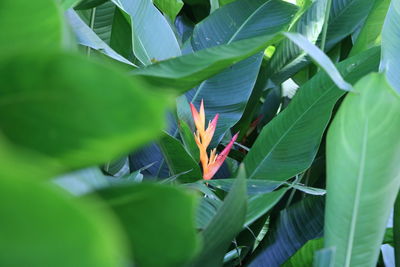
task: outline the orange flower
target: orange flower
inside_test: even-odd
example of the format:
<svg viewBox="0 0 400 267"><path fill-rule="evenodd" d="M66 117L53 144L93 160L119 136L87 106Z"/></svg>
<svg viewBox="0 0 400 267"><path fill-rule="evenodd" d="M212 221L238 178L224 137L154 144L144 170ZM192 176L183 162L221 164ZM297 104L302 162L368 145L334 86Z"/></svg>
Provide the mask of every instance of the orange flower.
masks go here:
<svg viewBox="0 0 400 267"><path fill-rule="evenodd" d="M214 134L219 116L220 115L216 114L212 121L209 122L207 129L205 129L205 119L204 104L202 99L199 113L192 103L190 103L191 110L194 121L196 127L196 131L194 134L195 140L200 152L200 161L202 165L203 173L203 179L208 180L212 179L212 178L221 166L225 160L238 136L238 134L235 134L229 143L222 152L218 155L215 148L211 150L210 158L207 153L207 149L211 141Z"/></svg>

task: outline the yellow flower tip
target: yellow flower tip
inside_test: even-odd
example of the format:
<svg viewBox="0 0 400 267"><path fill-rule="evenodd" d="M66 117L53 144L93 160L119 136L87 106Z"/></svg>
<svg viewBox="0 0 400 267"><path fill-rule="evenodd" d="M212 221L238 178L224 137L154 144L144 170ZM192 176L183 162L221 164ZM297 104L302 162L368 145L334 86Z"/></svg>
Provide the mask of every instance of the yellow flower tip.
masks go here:
<svg viewBox="0 0 400 267"><path fill-rule="evenodd" d="M192 116L194 120L195 125L197 129L200 133L202 135L204 131L205 124L201 117L201 116L193 104L194 103L190 103L190 105ZM204 110L203 111L204 113Z"/></svg>
<svg viewBox="0 0 400 267"><path fill-rule="evenodd" d="M205 126L205 116L204 103L203 98L201 101L199 114L201 125L203 125L203 130Z"/></svg>

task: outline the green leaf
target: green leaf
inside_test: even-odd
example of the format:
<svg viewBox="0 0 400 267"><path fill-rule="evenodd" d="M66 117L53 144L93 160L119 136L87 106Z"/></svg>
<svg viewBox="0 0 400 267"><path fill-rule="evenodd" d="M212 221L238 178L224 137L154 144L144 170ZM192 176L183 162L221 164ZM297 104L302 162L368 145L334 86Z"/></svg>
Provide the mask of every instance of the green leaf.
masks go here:
<svg viewBox="0 0 400 267"><path fill-rule="evenodd" d="M276 0L272 0L268 1L260 0L249 1L245 0L239 0L219 8L195 27L192 38L192 44L194 51L199 50L222 44L229 44L236 41L262 36L274 35L287 28L287 27L298 8L288 3ZM188 97L195 106L199 106L202 99L204 100L206 111L207 119L211 119L218 113L220 116L212 144L215 146L222 138L226 131L239 121L243 113L247 102L254 87L263 57L262 53L259 53L234 65L204 82L197 88L196 92Z"/></svg>
<svg viewBox="0 0 400 267"><path fill-rule="evenodd" d="M124 227L132 248L132 253L136 264L141 266L168 267L182 266L195 255L199 244L195 229L195 214L196 200L195 196L177 188L155 184L138 184L138 185L108 188L97 192L107 203L115 213Z"/></svg>
<svg viewBox="0 0 400 267"><path fill-rule="evenodd" d="M0 134L0 158L2 159L0 163L0 177L7 177L11 179L15 178L16 179L22 177L31 177L37 179L46 179L51 178L58 173L64 168L54 159L34 152L11 144L4 138L3 134Z"/></svg>
<svg viewBox="0 0 400 267"><path fill-rule="evenodd" d="M400 42L398 42L398 37L400 33L400 0L392 0L384 24L382 32L382 55L381 68L385 71L388 81L395 90L400 93L400 76L398 75L400 71L399 62L400 46Z"/></svg>
<svg viewBox="0 0 400 267"><path fill-rule="evenodd" d="M88 9L95 8L107 2L109 0L82 0L76 7L76 9Z"/></svg>
<svg viewBox="0 0 400 267"><path fill-rule="evenodd" d="M173 57L179 56L181 53L179 45L174 33L166 20L153 4L151 0L137 0L133 1L127 0L112 0L115 4L128 14L130 15L131 20L134 55L145 65L149 65L156 61L164 60Z"/></svg>
<svg viewBox="0 0 400 267"><path fill-rule="evenodd" d="M130 19L117 7L114 14L113 22L110 39L110 46L118 53L130 61L135 63L138 63L133 53L132 42L132 31L130 23Z"/></svg>
<svg viewBox="0 0 400 267"><path fill-rule="evenodd" d="M336 247L335 266L372 266L376 264L389 215L400 187L400 169L399 165L400 157L400 141L398 137L400 130L400 96L391 88L383 74L370 74L358 82L354 87L356 93L347 95L333 121L328 132L327 143L327 199L325 229L325 247Z"/></svg>
<svg viewBox="0 0 400 267"><path fill-rule="evenodd" d="M72 198L60 189L50 184L41 183L31 179L11 178L2 175L0 182L0 233L1 237L0 242L0 266L30 266L34 267L51 266L125 266L127 261L126 254L127 250L120 229L111 214L98 208Z"/></svg>
<svg viewBox="0 0 400 267"><path fill-rule="evenodd" d="M182 8L184 4L182 1L183 0L154 0L154 4L166 15L170 18L172 22L174 22L177 15Z"/></svg>
<svg viewBox="0 0 400 267"><path fill-rule="evenodd" d="M283 82L302 68L303 64L306 60L305 56L299 48L289 40L285 40L277 46L273 56L269 62L268 65L267 73L276 84L279 84ZM290 31L292 32L296 32L302 35L313 44L317 41L323 26L325 16L325 12L328 0L316 0L311 2L307 2L306 6L300 10L302 14L300 18L291 26Z"/></svg>
<svg viewBox="0 0 400 267"><path fill-rule="evenodd" d="M201 234L203 238L203 247L199 255L190 266L208 266L212 267L217 266L221 266L225 255L231 243L235 237L242 229L245 221L246 209L246 181L244 177L238 177L234 186L224 200L223 204L205 229Z"/></svg>
<svg viewBox="0 0 400 267"><path fill-rule="evenodd" d="M281 266L283 267L309 267L313 265L313 263L314 253L318 250L323 248L323 240L324 239L320 238L318 239L314 239L309 241L304 245L287 261Z"/></svg>
<svg viewBox="0 0 400 267"><path fill-rule="evenodd" d="M318 197L312 196L304 199L281 211L278 216L270 223L267 235L265 236L256 249L253 255L254 259L250 262L249 267L266 266L280 266L288 260L293 255L308 241L322 236L323 226L324 206L325 202L323 197Z"/></svg>
<svg viewBox="0 0 400 267"><path fill-rule="evenodd" d="M270 44L277 41L277 36L273 34L267 36L251 38L235 42L225 45L221 45L209 48L203 49L199 51L156 63L152 65L132 71L133 74L143 76L150 82L159 86L168 86L175 89L178 93L183 93L232 65L255 54L263 49Z"/></svg>
<svg viewBox="0 0 400 267"><path fill-rule="evenodd" d="M110 1L106 1L94 9L93 10L94 14L93 27L93 31L97 34L99 38L105 42L105 43L110 44L111 33L112 29L113 21L116 8L115 4L114 4Z"/></svg>
<svg viewBox="0 0 400 267"><path fill-rule="evenodd" d="M322 136L331 116L332 110L336 102L345 92L338 89L335 85L325 73L319 73L301 87L288 106L288 107L264 127L250 151L244 159L248 178L252 178L282 181L294 176L306 170L311 164L317 152ZM374 48L344 61L336 66L342 75L348 82L352 83L356 82L359 78L377 69L379 58L379 49Z"/></svg>
<svg viewBox="0 0 400 267"><path fill-rule="evenodd" d="M159 144L165 159L172 174L172 175L176 175L185 172L185 174L179 176L178 180L182 182L193 182L202 179L202 173L198 163L191 157L180 142L176 139L167 133L163 132L161 139L159 140Z"/></svg>
<svg viewBox="0 0 400 267"><path fill-rule="evenodd" d="M186 122L182 120L179 120L178 126L179 128L179 132L186 150L196 162L200 162L200 154L199 149L196 143L193 132L191 130Z"/></svg>
<svg viewBox="0 0 400 267"><path fill-rule="evenodd" d="M320 250L315 253L314 262L313 266L316 267L333 267L334 265L334 263L335 249L331 247L332 248L325 248Z"/></svg>
<svg viewBox="0 0 400 267"><path fill-rule="evenodd" d="M362 51L364 51L374 46L380 45L381 41L381 33L384 21L391 1L389 0L374 0L375 3L364 24L359 35L358 36L349 56L352 56Z"/></svg>
<svg viewBox="0 0 400 267"><path fill-rule="evenodd" d="M283 182L272 181L264 180L248 180L246 179L247 194L250 196L255 195L269 193L273 191L277 188L283 184ZM212 186L225 191L228 192L231 190L236 180L237 179L216 179L212 180L206 181L206 183Z"/></svg>
<svg viewBox="0 0 400 267"><path fill-rule="evenodd" d="M125 155L124 157L108 162L102 167L103 171L109 175L117 177L119 177L127 173L129 173L129 168L128 159Z"/></svg>
<svg viewBox="0 0 400 267"><path fill-rule="evenodd" d="M135 65L125 58L117 53L111 48L93 32L93 30L88 26L85 23L78 15L75 11L71 10L66 10L65 15L76 36L78 42L82 45L89 47L93 49L98 50L110 57L116 60L130 65L135 66Z"/></svg>
<svg viewBox="0 0 400 267"><path fill-rule="evenodd" d="M2 0L0 11L0 30L1 34L0 47L0 54L8 55L11 52L19 52L29 50L44 50L60 48L62 43L62 32L63 24L60 12L54 0L39 0L35 1L13 0Z"/></svg>
<svg viewBox="0 0 400 267"><path fill-rule="evenodd" d="M289 187L285 187L269 193L255 195L249 198L245 224L246 227L250 225L262 216L268 212L277 204L287 191Z"/></svg>
<svg viewBox="0 0 400 267"><path fill-rule="evenodd" d="M394 208L393 219L393 229L392 233L393 237L395 253L395 259L396 267L400 265L400 194L398 193L395 204ZM385 238L387 233L386 231L385 236Z"/></svg>
<svg viewBox="0 0 400 267"><path fill-rule="evenodd" d="M198 229L205 229L219 210L223 203L222 200L205 197L204 196L201 200L197 209L196 224Z"/></svg>
<svg viewBox="0 0 400 267"><path fill-rule="evenodd" d="M151 87L136 77L129 78L115 69L100 64L80 56L63 53L49 53L43 54L27 54L13 57L0 61L0 96L0 118L1 124L0 128L6 138L16 145L41 153L56 160L66 169L73 169L103 163L116 158L156 138L163 127L165 99L157 98L150 93Z"/></svg>
<svg viewBox="0 0 400 267"><path fill-rule="evenodd" d="M327 55L316 46L310 42L303 36L299 34L295 33L284 33L284 35L290 39L294 43L306 52L315 62L319 66L324 70L336 85L339 88L346 91L352 91L352 85L346 82L338 71L333 63Z"/></svg>
<svg viewBox="0 0 400 267"><path fill-rule="evenodd" d="M60 4L63 10L65 10L65 11L76 6L81 0L59 0L57 1L61 3Z"/></svg>
<svg viewBox="0 0 400 267"><path fill-rule="evenodd" d="M326 39L327 43L326 44L325 51L329 50L344 38L354 32L365 19L368 15L375 1L367 0L332 0L332 5L329 18L329 21Z"/></svg>

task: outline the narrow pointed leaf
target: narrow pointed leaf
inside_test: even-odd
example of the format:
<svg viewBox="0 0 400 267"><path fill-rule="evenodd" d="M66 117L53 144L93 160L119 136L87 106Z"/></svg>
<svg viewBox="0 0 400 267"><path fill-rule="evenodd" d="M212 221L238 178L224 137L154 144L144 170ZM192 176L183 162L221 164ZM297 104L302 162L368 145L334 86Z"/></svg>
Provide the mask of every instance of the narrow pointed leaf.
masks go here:
<svg viewBox="0 0 400 267"><path fill-rule="evenodd" d="M224 256L235 237L242 229L245 221L246 209L246 182L244 177L238 177L232 189L224 200L222 205L218 210L217 214L213 218L201 234L203 238L203 248L191 266L208 266L212 267L221 266L223 262Z"/></svg>
<svg viewBox="0 0 400 267"><path fill-rule="evenodd" d="M183 172L188 172L178 177L178 180L185 182L193 182L197 180L202 179L202 174L199 165L187 152L181 143L176 139L168 134L164 132L160 140L159 139L159 144L172 175L176 175Z"/></svg>
<svg viewBox="0 0 400 267"><path fill-rule="evenodd" d="M333 63L327 55L316 46L310 42L303 36L301 34L293 33L284 33L284 35L290 39L294 43L306 52L314 61L318 65L325 71L336 85L339 88L346 91L350 91L352 88L351 84L347 83L343 78Z"/></svg>

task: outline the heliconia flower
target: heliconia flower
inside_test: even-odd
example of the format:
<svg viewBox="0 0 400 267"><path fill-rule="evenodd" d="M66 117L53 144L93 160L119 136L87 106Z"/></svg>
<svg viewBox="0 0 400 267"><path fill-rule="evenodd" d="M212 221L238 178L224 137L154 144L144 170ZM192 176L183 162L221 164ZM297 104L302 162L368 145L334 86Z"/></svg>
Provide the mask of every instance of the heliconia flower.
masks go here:
<svg viewBox="0 0 400 267"><path fill-rule="evenodd" d="M216 114L212 121L209 122L207 129L205 129L205 117L204 104L202 99L199 112L191 102L190 106L196 129L194 136L195 140L200 152L200 161L202 165L203 171L203 179L208 180L212 179L212 178L221 166L225 160L238 136L238 134L235 134L229 143L225 148L220 154L216 154L216 149L211 150L210 156L208 158L207 149L211 141L214 134L219 116L220 115Z"/></svg>

